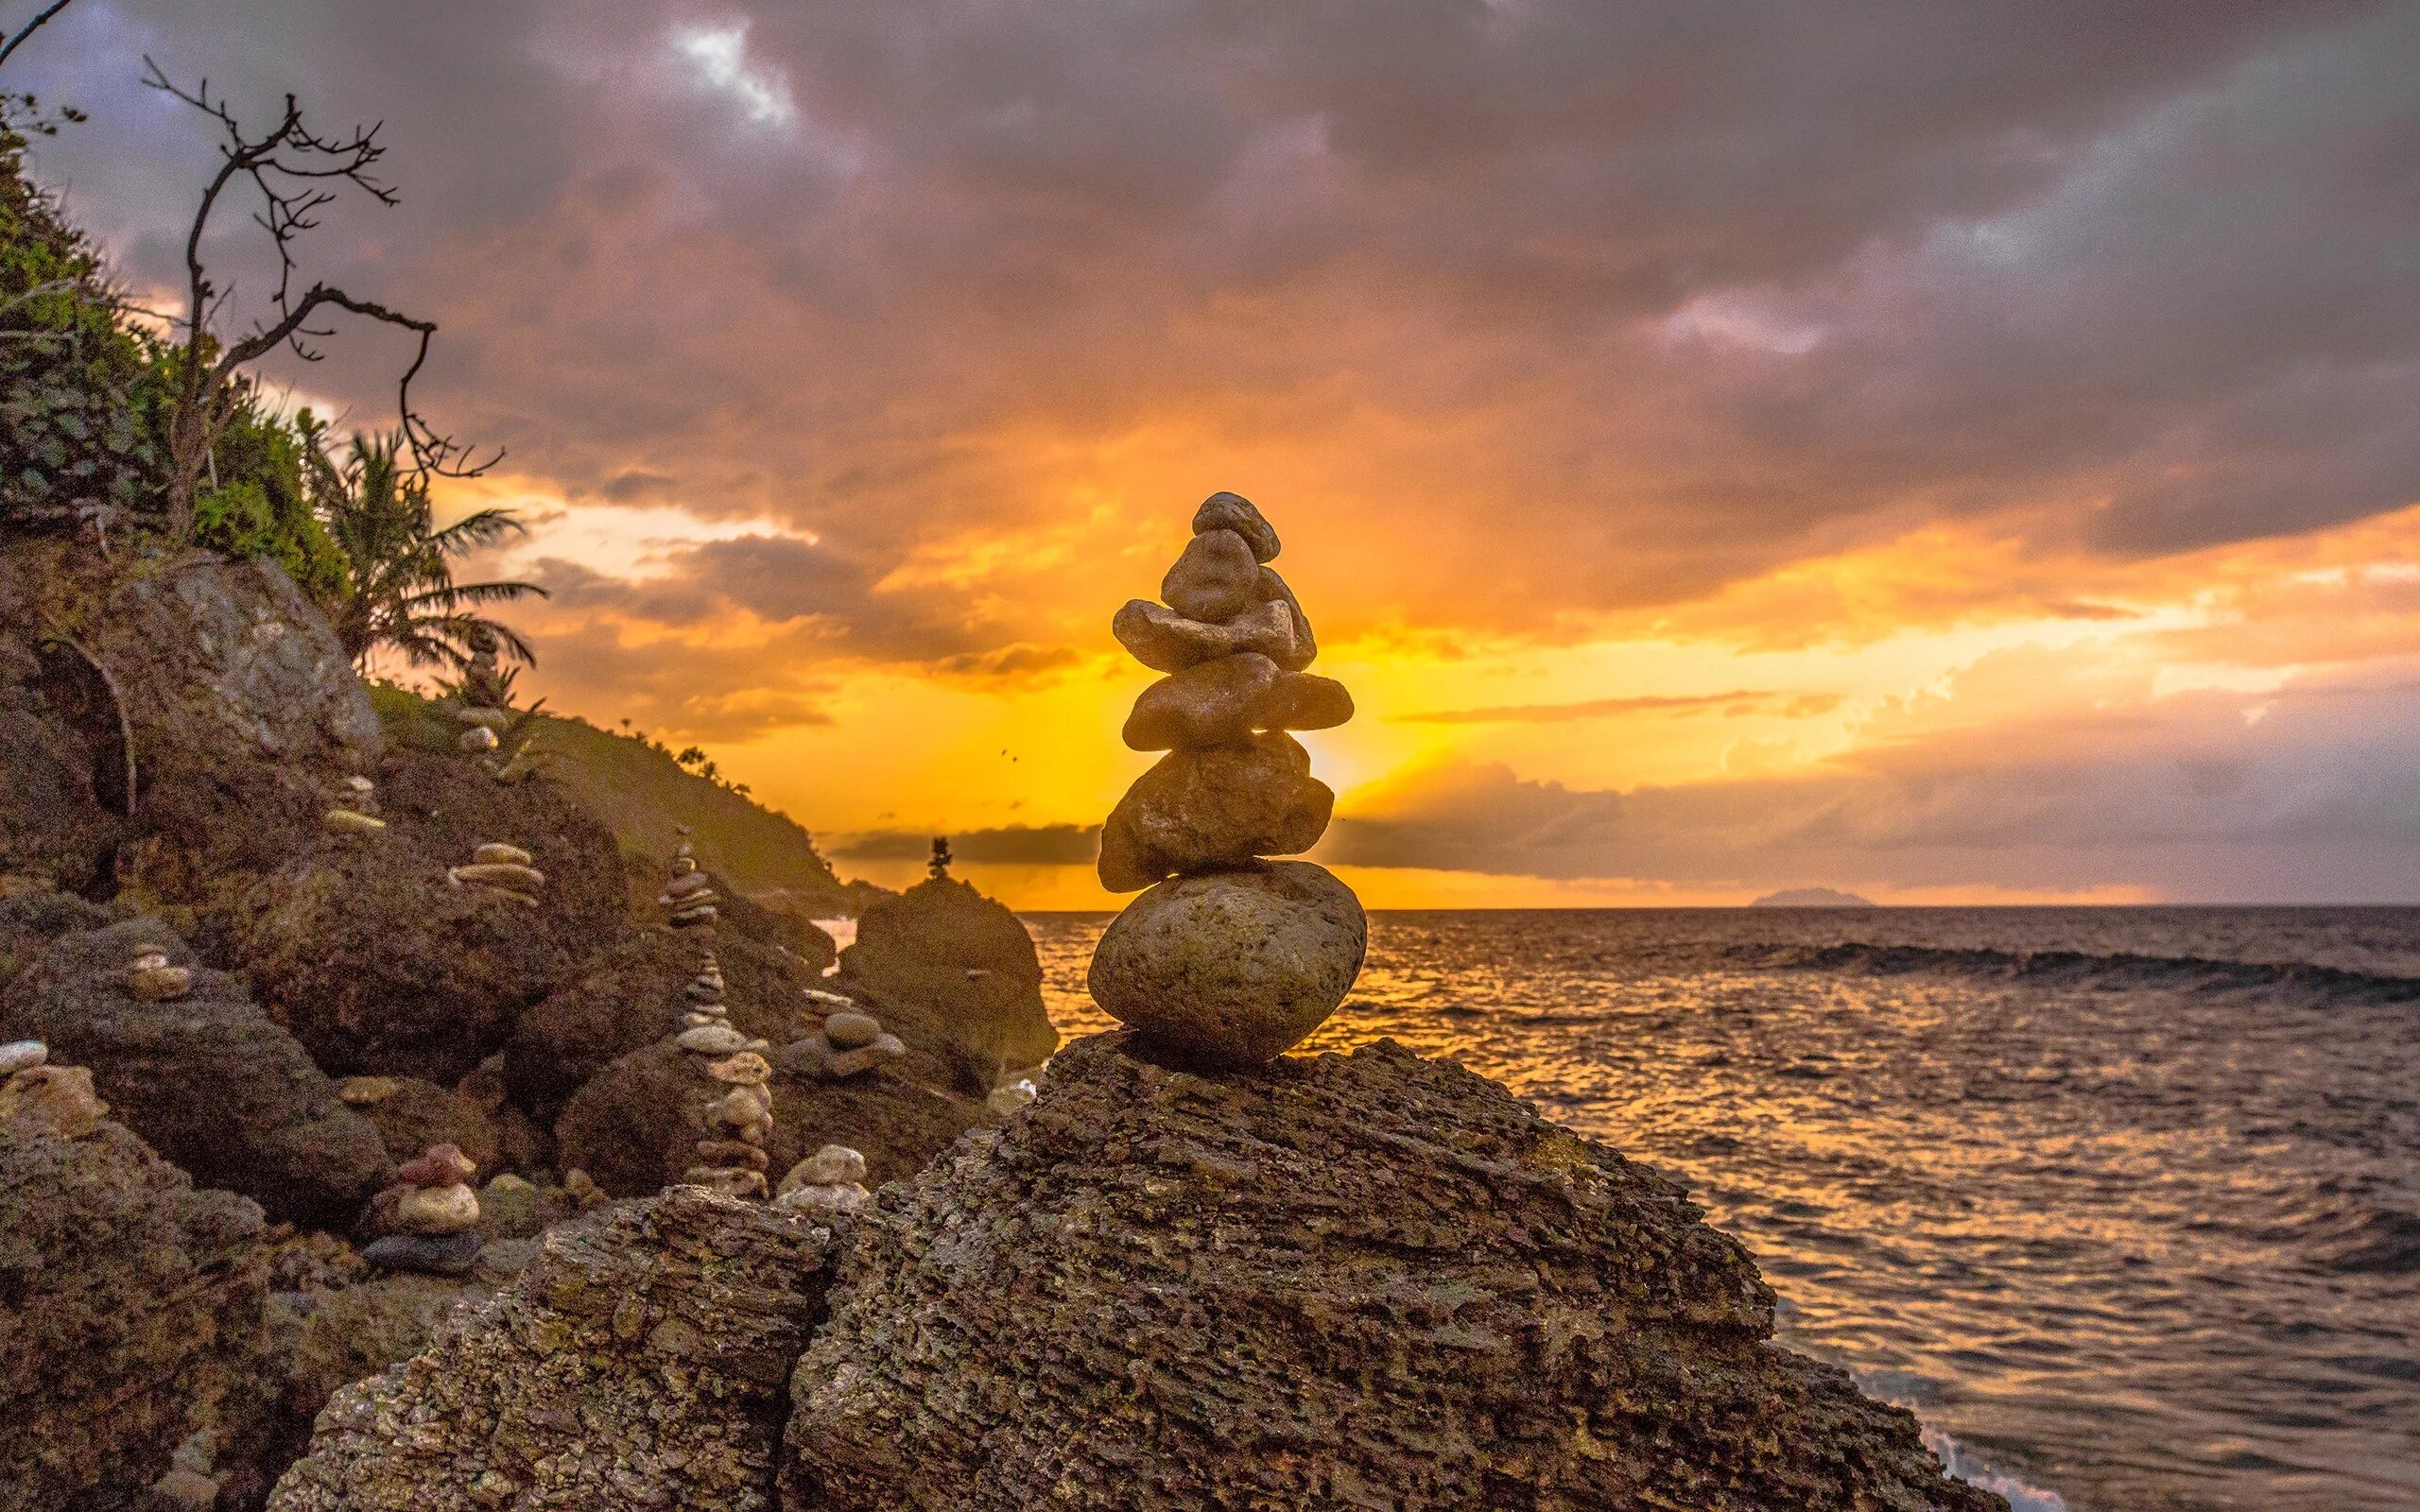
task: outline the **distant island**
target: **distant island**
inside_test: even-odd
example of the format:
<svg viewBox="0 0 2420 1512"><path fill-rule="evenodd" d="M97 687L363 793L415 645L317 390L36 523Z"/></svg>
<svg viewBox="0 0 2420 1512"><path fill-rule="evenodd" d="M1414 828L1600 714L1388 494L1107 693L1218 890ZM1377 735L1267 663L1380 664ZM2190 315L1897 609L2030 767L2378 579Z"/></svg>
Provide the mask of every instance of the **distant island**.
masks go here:
<svg viewBox="0 0 2420 1512"><path fill-rule="evenodd" d="M1835 908L1870 908L1880 906L1858 895L1828 887L1805 887L1780 890L1755 899L1750 907L1802 908L1826 907Z"/></svg>

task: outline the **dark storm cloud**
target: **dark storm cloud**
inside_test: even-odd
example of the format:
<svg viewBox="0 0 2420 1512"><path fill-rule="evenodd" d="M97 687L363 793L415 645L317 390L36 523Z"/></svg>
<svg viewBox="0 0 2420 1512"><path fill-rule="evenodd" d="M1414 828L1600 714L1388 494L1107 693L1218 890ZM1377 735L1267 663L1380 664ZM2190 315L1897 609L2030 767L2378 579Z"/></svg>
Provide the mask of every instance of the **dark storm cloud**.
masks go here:
<svg viewBox="0 0 2420 1512"><path fill-rule="evenodd" d="M95 110L97 123L41 150L138 283L170 279L182 210L209 159L194 120L130 85L143 49L258 108L291 88L333 120L387 118L406 206L333 217L315 264L446 324L425 394L449 426L511 446L514 464L581 497L676 499L700 513L771 514L821 537L828 557L731 547L717 591L779 610L864 619L866 642L929 658L1065 638L1062 599L1035 576L1004 577L989 644L953 644L952 615L870 591L923 546L1063 520L1074 486L1126 487L1116 444L1141 438L1156 469L1279 488L1290 537L1355 558L1327 599L1347 627L1383 617L1561 633L1564 615L1685 597L1802 555L1936 517L2024 509L2031 532L2128 556L2338 522L2420 497L2419 18L2407 4L2200 0L1949 8L1929 0L1630 7L1574 0L1469 3L726 6L80 2L27 59L27 82ZM396 354L369 338L297 377L376 418Z"/></svg>
<svg viewBox="0 0 2420 1512"><path fill-rule="evenodd" d="M1820 695L1784 695L1767 691L1744 690L1703 695L1640 696L1549 704L1514 705L1423 712L1393 716L1396 722L1455 724L1495 723L1564 723L1641 713L1681 713L1721 712L1735 715L1764 712L1801 717L1826 713L1840 704L1838 696Z"/></svg>

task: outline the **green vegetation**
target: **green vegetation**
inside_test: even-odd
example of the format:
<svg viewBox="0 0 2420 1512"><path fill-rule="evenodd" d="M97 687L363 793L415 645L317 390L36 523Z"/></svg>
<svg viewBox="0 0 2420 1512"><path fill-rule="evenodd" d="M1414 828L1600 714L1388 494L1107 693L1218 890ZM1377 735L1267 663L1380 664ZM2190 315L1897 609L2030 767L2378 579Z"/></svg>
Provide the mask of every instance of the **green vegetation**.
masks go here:
<svg viewBox="0 0 2420 1512"><path fill-rule="evenodd" d="M679 839L677 826L688 824L700 862L743 893L787 892L797 909L814 918L853 914L872 893L861 884L842 885L803 827L726 785L684 770L659 743L597 728L583 720L541 714L531 719L530 750L544 761L546 776L563 784L614 829L625 853L644 861L650 886ZM397 686L372 683L372 701L391 742L435 751L451 751L459 728L433 702Z"/></svg>

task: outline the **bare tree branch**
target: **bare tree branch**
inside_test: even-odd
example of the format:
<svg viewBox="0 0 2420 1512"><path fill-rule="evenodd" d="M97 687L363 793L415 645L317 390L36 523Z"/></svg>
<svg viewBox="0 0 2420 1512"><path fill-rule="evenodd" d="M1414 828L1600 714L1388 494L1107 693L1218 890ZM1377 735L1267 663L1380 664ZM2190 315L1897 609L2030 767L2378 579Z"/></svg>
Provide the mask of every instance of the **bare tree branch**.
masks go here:
<svg viewBox="0 0 2420 1512"><path fill-rule="evenodd" d="M0 43L0 64L5 64L9 57L33 34L70 5L73 0L54 0L4 43Z"/></svg>

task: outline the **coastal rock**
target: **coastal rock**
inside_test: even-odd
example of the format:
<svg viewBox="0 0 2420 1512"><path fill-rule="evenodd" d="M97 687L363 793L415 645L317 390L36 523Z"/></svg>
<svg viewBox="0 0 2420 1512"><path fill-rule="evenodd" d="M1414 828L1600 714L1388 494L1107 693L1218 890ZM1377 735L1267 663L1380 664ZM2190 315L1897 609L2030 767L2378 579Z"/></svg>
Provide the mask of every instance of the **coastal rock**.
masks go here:
<svg viewBox="0 0 2420 1512"><path fill-rule="evenodd" d="M0 1083L0 1123L19 1124L28 1130L43 1130L62 1139L78 1139L95 1132L111 1111L95 1091L90 1069L78 1066L46 1065L17 1072Z"/></svg>
<svg viewBox="0 0 2420 1512"><path fill-rule="evenodd" d="M1198 508L1190 526L1197 536L1219 530L1234 531L1247 541L1257 562L1265 563L1275 558L1282 549L1277 534L1252 502L1234 492L1221 491L1209 496Z"/></svg>
<svg viewBox="0 0 2420 1512"><path fill-rule="evenodd" d="M1383 1040L1353 1054L1283 1062L1255 1078L1206 1078L1149 1064L1110 1035L1071 1045L1027 1114L861 1212L823 1324L794 1370L781 1495L788 1510L1007 1512L1037 1506L1140 1512L1347 1506L1413 1512L1504 1507L1626 1512L1651 1507L1786 1512L2006 1512L2000 1499L1945 1477L1909 1414L1861 1398L1844 1372L1772 1344L1772 1296L1737 1243L1708 1226L1679 1186L1547 1122L1499 1086Z"/></svg>
<svg viewBox="0 0 2420 1512"><path fill-rule="evenodd" d="M1195 534L1163 579L1160 595L1167 607L1190 620L1214 623L1226 621L1258 603L1259 567L1251 548L1236 531L1220 529Z"/></svg>
<svg viewBox="0 0 2420 1512"><path fill-rule="evenodd" d="M202 1191L120 1125L103 1122L70 1139L33 1120L0 1117L0 1506L32 1509L124 1507L169 1467L173 1451L201 1430L233 1437L252 1413L257 1363L264 1345L268 1264L260 1209L230 1192Z"/></svg>
<svg viewBox="0 0 2420 1512"><path fill-rule="evenodd" d="M1132 784L1104 825L1098 872L1103 886L1114 892L1139 890L1170 875L1246 866L1254 858L1293 854L1311 848L1325 831L1334 804L1334 792L1311 776L1308 751L1283 732L1254 736L1247 747L1171 751Z"/></svg>
<svg viewBox="0 0 2420 1512"><path fill-rule="evenodd" d="M1221 623L1207 624L1188 618L1166 607L1145 600L1132 600L1113 618L1112 630L1118 642L1144 665L1171 674L1204 662L1248 652L1267 656L1282 667L1296 668L1307 664L1307 658L1299 659L1293 617L1283 603L1262 602Z"/></svg>
<svg viewBox="0 0 2420 1512"><path fill-rule="evenodd" d="M1270 728L1264 721L1280 673L1274 662L1258 653L1244 653L1200 663L1156 681L1139 696L1122 730L1122 740L1131 748L1145 751L1246 744L1254 730Z"/></svg>
<svg viewBox="0 0 2420 1512"><path fill-rule="evenodd" d="M993 1085L1001 1068L1037 1065L1056 1049L1060 1038L1042 1003L1042 967L1031 936L1014 913L959 880L926 880L869 905L859 915L856 940L841 955L837 984L906 1044L908 1055L897 1069L907 1079L956 1095L977 1098ZM779 1044L804 1037L767 1035Z"/></svg>
<svg viewBox="0 0 2420 1512"><path fill-rule="evenodd" d="M1366 917L1350 888L1324 869L1308 862L1273 862L1250 869L1183 877L1159 884L1135 900L1105 931L1089 968L1088 988L1098 1005L1171 1058L1203 1069L1243 1069L1272 1058L1306 1037L1340 1005L1359 970L1366 949Z"/></svg>
<svg viewBox="0 0 2420 1512"><path fill-rule="evenodd" d="M1284 670L1300 673L1317 659L1317 644L1307 618L1290 589L1273 568L1262 567L1258 576L1256 591L1264 608L1282 607L1289 627L1286 640L1288 648L1284 654L1272 652L1272 658Z"/></svg>
<svg viewBox="0 0 2420 1512"><path fill-rule="evenodd" d="M758 1512L771 1505L786 1372L820 1314L834 1242L829 1228L804 1217L684 1190L553 1234L540 1259L489 1302L450 1315L427 1349L402 1365L340 1391L320 1417L310 1452L279 1482L271 1512L485 1512L660 1507L694 1512Z"/></svg>
<svg viewBox="0 0 2420 1512"><path fill-rule="evenodd" d="M856 1149L838 1144L827 1144L792 1168L783 1178L779 1190L786 1192L803 1185L863 1184L868 1177L868 1164L863 1155Z"/></svg>
<svg viewBox="0 0 2420 1512"><path fill-rule="evenodd" d="M0 1033L45 1040L55 1059L90 1068L94 1084L120 1119L197 1179L251 1196L277 1217L334 1226L343 1223L387 1180L391 1165L376 1126L347 1104L294 1039L252 1004L236 979L218 971L190 969L189 993L171 1003L142 1002L127 989L125 962L146 949L191 960L182 944L155 919L138 919L65 936L0 994Z"/></svg>

